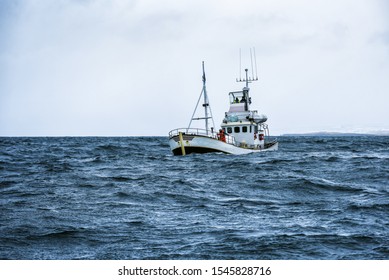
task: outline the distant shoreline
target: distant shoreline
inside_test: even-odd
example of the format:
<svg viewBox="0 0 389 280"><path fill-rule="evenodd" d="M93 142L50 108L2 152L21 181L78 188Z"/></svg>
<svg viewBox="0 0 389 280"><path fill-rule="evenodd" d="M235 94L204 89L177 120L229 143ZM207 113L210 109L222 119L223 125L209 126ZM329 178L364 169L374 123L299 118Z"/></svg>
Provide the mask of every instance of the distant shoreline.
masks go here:
<svg viewBox="0 0 389 280"><path fill-rule="evenodd" d="M319 136L324 137L326 136L330 137L335 136L389 136L389 134L388 132L378 133L352 133L332 132L313 132L311 133L292 133L282 134L279 136Z"/></svg>

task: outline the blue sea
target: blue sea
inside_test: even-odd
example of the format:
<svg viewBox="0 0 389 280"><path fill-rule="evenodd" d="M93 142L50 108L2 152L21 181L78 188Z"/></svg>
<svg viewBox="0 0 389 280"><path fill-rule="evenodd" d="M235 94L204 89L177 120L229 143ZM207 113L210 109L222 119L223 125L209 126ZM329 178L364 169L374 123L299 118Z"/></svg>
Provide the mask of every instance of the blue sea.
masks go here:
<svg viewBox="0 0 389 280"><path fill-rule="evenodd" d="M297 137L279 137L279 151L237 156L222 154L193 154L186 156L172 156L166 137L106 137L20 138L0 137L0 259L179 259L389 259L389 137L366 136L354 137Z"/></svg>

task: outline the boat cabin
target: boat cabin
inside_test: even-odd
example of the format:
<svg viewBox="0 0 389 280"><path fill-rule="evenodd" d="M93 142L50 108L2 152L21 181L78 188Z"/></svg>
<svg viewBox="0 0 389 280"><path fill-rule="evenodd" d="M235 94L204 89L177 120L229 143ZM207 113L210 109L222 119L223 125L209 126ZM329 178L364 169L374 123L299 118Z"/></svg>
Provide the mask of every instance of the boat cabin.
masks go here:
<svg viewBox="0 0 389 280"><path fill-rule="evenodd" d="M233 136L237 144L242 147L252 148L256 148L260 149L264 147L265 125L260 123L267 117L263 116L259 116L256 111L250 111L249 106L251 103L251 99L249 96L249 90L246 86L242 91L229 92L229 96L230 106L229 111L225 113L225 117L221 126L227 136L228 135Z"/></svg>

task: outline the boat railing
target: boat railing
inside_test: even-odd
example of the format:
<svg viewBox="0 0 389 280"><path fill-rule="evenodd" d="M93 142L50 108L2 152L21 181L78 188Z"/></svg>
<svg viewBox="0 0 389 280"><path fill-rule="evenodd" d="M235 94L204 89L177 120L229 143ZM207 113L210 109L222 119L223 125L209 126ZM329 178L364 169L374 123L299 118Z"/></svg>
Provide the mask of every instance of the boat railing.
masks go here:
<svg viewBox="0 0 389 280"><path fill-rule="evenodd" d="M220 141L219 136L215 131L198 128L179 128L173 130L169 132L169 138L179 135L180 131L183 135L195 135L209 137ZM235 137L225 134L225 142L229 144L236 145L235 138Z"/></svg>
<svg viewBox="0 0 389 280"><path fill-rule="evenodd" d="M272 141L266 142L264 146L266 147L264 148L268 148L274 145L278 142L278 139L277 138L273 138L273 139L270 140Z"/></svg>

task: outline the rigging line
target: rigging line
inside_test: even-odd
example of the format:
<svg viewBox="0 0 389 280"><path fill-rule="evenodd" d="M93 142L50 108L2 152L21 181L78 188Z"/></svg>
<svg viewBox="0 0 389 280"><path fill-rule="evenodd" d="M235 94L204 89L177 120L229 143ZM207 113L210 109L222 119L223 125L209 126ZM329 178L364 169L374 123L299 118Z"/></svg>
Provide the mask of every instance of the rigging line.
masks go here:
<svg viewBox="0 0 389 280"><path fill-rule="evenodd" d="M255 68L256 75L256 79L258 80L258 76L257 65L256 55L255 48L253 48L254 54Z"/></svg>
<svg viewBox="0 0 389 280"><path fill-rule="evenodd" d="M194 111L191 118L190 122L188 126L188 130L190 128L192 121L197 110L198 105L200 101L204 91L204 87L201 92L198 100Z"/></svg>
<svg viewBox="0 0 389 280"><path fill-rule="evenodd" d="M208 106L210 113L210 115L212 120L213 128L215 128L215 125L212 112L209 100L208 95L207 97L209 106Z"/></svg>

